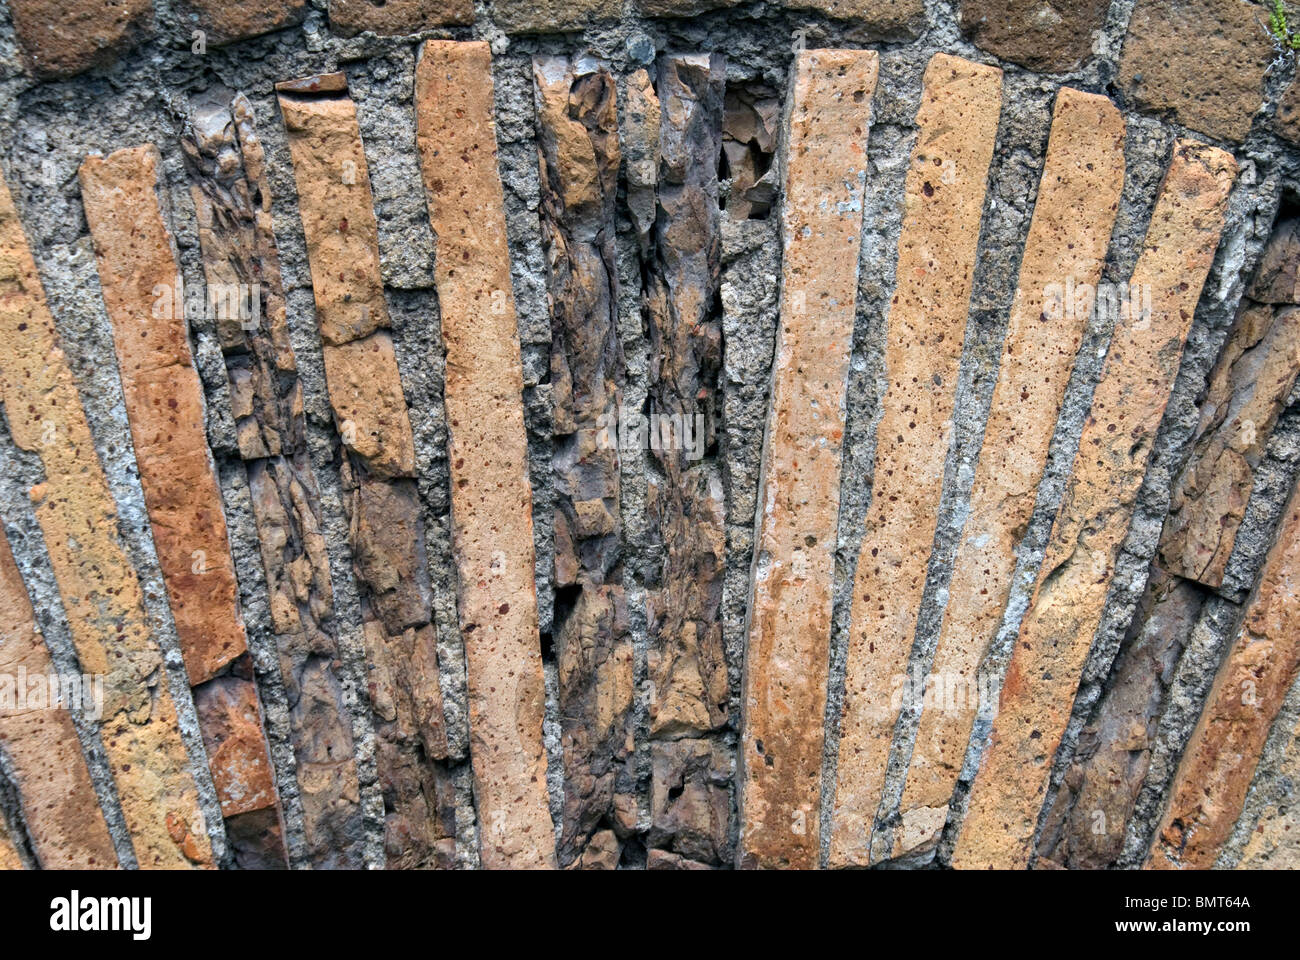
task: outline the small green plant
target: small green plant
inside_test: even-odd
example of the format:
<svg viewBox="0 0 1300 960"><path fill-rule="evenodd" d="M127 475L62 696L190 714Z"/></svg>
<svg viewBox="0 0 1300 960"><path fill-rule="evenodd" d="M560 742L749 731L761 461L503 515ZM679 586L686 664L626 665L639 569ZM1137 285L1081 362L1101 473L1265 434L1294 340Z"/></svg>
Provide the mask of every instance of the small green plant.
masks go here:
<svg viewBox="0 0 1300 960"><path fill-rule="evenodd" d="M1275 48L1279 53L1300 51L1300 35L1292 31L1283 0L1271 0L1271 7L1267 25L1267 29L1274 41Z"/></svg>

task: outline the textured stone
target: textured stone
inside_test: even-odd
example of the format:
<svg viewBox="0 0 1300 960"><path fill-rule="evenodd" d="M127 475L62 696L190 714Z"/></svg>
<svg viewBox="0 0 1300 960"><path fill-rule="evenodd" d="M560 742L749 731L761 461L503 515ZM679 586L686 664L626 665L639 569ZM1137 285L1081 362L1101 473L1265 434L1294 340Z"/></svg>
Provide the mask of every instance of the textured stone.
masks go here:
<svg viewBox="0 0 1300 960"><path fill-rule="evenodd" d="M1300 672L1300 486L1291 497L1245 615L1241 630L1219 671L1168 793L1169 799L1145 867L1156 869L1210 869L1239 818L1262 751L1283 702Z"/></svg>
<svg viewBox="0 0 1300 960"><path fill-rule="evenodd" d="M1300 804L1296 793L1300 788L1300 730L1296 730L1284 755L1280 772L1287 787L1287 792L1264 808L1237 865L1237 869L1300 869Z"/></svg>
<svg viewBox="0 0 1300 960"><path fill-rule="evenodd" d="M624 119L620 129L620 135L626 172L626 203L635 226L642 256L648 255L650 237L655 221L657 208L655 195L657 186L661 106L648 72L643 69L632 74L627 81Z"/></svg>
<svg viewBox="0 0 1300 960"><path fill-rule="evenodd" d="M579 32L595 21L618 19L623 6L623 0L490 0L490 13L494 22L508 33L544 33Z"/></svg>
<svg viewBox="0 0 1300 960"><path fill-rule="evenodd" d="M473 24L474 8L472 0L329 0L329 23L334 32L347 37L366 31L381 35L399 35L413 33L433 27Z"/></svg>
<svg viewBox="0 0 1300 960"><path fill-rule="evenodd" d="M1159 561L1167 571L1219 588L1254 484L1254 474L1265 454L1266 445L1300 371L1300 308L1254 305L1245 300L1211 377L1193 449L1186 468L1175 487L1160 546Z"/></svg>
<svg viewBox="0 0 1300 960"><path fill-rule="evenodd" d="M1134 625L1113 670L1111 682L1094 717L1080 734L1075 755L1043 827L1038 847L1038 867L1055 866L1074 869L1105 869L1113 866L1121 853L1127 824L1146 776L1166 693L1175 668L1201 610L1205 594L1195 583L1154 570L1134 620Z"/></svg>
<svg viewBox="0 0 1300 960"><path fill-rule="evenodd" d="M507 246L503 189L498 171L490 50L483 42L428 41L424 43L416 74L415 102L418 145L431 222L438 244L436 271L446 363L445 403L449 432L453 550L459 574L459 618L466 649L471 748L477 805L481 820L480 853L484 867L550 867L556 864L546 785L546 758L542 742L544 691L534 573L532 504L522 398L523 376Z"/></svg>
<svg viewBox="0 0 1300 960"><path fill-rule="evenodd" d="M1273 54L1259 5L1240 0L1188 0L1172 5L1162 0L1140 0L1132 13L1120 60L1118 84L1130 101L1141 109L1170 113L1178 122L1203 133L1233 141L1243 141L1262 102L1264 74Z"/></svg>
<svg viewBox="0 0 1300 960"><path fill-rule="evenodd" d="M926 17L923 0L784 0L783 6L793 10L810 10L825 14L831 18L848 21L853 25L854 32L875 39L904 39L915 36L925 27Z"/></svg>
<svg viewBox="0 0 1300 960"><path fill-rule="evenodd" d="M39 77L57 77L70 76L95 66L108 66L121 54L154 31L152 0L14 0L9 4L16 33L27 67Z"/></svg>
<svg viewBox="0 0 1300 960"><path fill-rule="evenodd" d="M195 706L223 817L274 807L278 804L273 772L261 724L261 713L256 686L250 679L226 674L198 687L194 691Z"/></svg>
<svg viewBox="0 0 1300 960"><path fill-rule="evenodd" d="M21 856L15 846L7 824L2 816L0 816L0 871L17 870L25 869Z"/></svg>
<svg viewBox="0 0 1300 960"><path fill-rule="evenodd" d="M840 453L844 426L845 387L854 321L870 107L878 72L878 54L869 51L823 50L799 52L793 65L793 102L785 135L787 146L786 194L782 207L784 253L780 324L759 505L758 538L746 661L739 773L742 866L816 866L823 732L831 625L832 577L839 498Z"/></svg>
<svg viewBox="0 0 1300 960"><path fill-rule="evenodd" d="M358 776L352 732L335 664L340 655L333 618L333 597L316 480L307 454L302 390L289 337L279 259L271 218L271 198L263 150L249 101L239 94L230 101L212 97L192 104L191 122L179 141L190 179L205 279L210 288L257 279L258 323L215 320L226 366L240 455L246 461L251 503L270 603L270 615L289 712L290 738L300 790L307 858L314 867L360 867L363 862ZM239 864L275 863L277 854L265 831L279 820L271 810L227 817L227 836Z"/></svg>
<svg viewBox="0 0 1300 960"><path fill-rule="evenodd" d="M766 219L779 192L778 171L773 162L777 147L781 106L778 91L761 84L728 83L724 107L722 148L729 188L724 206L732 220Z"/></svg>
<svg viewBox="0 0 1300 960"><path fill-rule="evenodd" d="M101 287L113 330L127 414L155 544L191 686L206 682L247 648L220 492L207 449L202 388L190 354L184 313L175 311L175 299L159 292L177 288L179 269L157 199L158 151L149 145L117 151L105 158L89 157L79 170L83 202L97 258Z"/></svg>
<svg viewBox="0 0 1300 960"><path fill-rule="evenodd" d="M1082 285L1098 286L1124 180L1124 122L1108 99L1063 87L1058 94L1046 157L1024 250L981 450L930 675L931 689L943 691L942 703L924 702L900 808L903 824L926 822L929 828L907 831L895 840L895 855L932 845L946 820L948 803L959 775L978 706L977 670L995 636L1010 595L1018 545L1032 515L1057 419L1083 332L1089 320L1090 301L1071 295Z"/></svg>
<svg viewBox="0 0 1300 960"><path fill-rule="evenodd" d="M1278 102L1275 117L1275 125L1279 134L1293 144L1300 144L1300 84L1294 79L1287 87Z"/></svg>
<svg viewBox="0 0 1300 960"><path fill-rule="evenodd" d="M865 522L853 590L830 865L869 864L872 827L880 799L897 712L890 702L906 669L927 572L953 425L953 413L986 187L1001 105L1001 70L940 54L927 67L921 104L917 114L918 135L906 181L897 268L897 286L889 309L884 366L887 382L877 433L871 504Z"/></svg>
<svg viewBox="0 0 1300 960"><path fill-rule="evenodd" d="M197 29L203 31L207 45L220 45L297 25L303 21L309 7L308 0L183 0L175 0L175 10Z"/></svg>
<svg viewBox="0 0 1300 960"><path fill-rule="evenodd" d="M1262 256L1261 261L1247 291L1247 298L1266 304L1300 304L1300 219L1289 218L1276 225Z"/></svg>
<svg viewBox="0 0 1300 960"><path fill-rule="evenodd" d="M105 699L100 733L137 860L142 868L178 868L211 865L211 849L159 649L149 633L140 585L118 538L117 510L96 453L81 403L7 186L0 183L0 380L6 417L16 446L40 455L46 479L29 491L83 672L104 675Z"/></svg>
<svg viewBox="0 0 1300 960"><path fill-rule="evenodd" d="M1178 139L1130 285L1152 288L1152 312L1132 311L1116 327L1030 604L1014 645L988 747L971 788L970 805L951 861L956 868L1025 866L1054 757L1070 716L1074 691L1097 630L1152 447L1179 366L1187 333L1222 230L1227 195L1237 172L1232 155L1194 141Z"/></svg>
<svg viewBox="0 0 1300 960"><path fill-rule="evenodd" d="M1094 37L1104 24L1109 5L1107 0L962 0L959 6L959 22L963 34L979 47L1012 62L1035 70L1057 72L1072 70L1091 54Z"/></svg>
<svg viewBox="0 0 1300 960"><path fill-rule="evenodd" d="M94 714L93 689L80 688L81 702L33 705L17 710L21 682L41 684L45 691L57 674L35 623L32 607L6 539L0 535L0 688L9 704L0 703L0 755L16 789L26 829L38 864L45 869L112 869L118 861L69 710L75 709Z"/></svg>
<svg viewBox="0 0 1300 960"><path fill-rule="evenodd" d="M647 840L653 850L665 849L700 865L720 865L728 861L729 784L731 779L731 762L727 751L716 740L683 739L654 742L651 747L652 778L650 796L650 829Z"/></svg>
<svg viewBox="0 0 1300 960"><path fill-rule="evenodd" d="M320 85L294 83L279 85L316 299L327 386L343 447L342 480L347 499L354 572L359 586L371 708L376 727L378 773L386 811L385 849L389 868L447 867L454 849L454 818L446 810L451 776L440 763L449 755L440 686L423 513L416 484L413 436L392 341L380 275L376 225L367 170L354 106L346 90L333 81ZM347 311L361 304L360 319ZM343 163L356 164L340 176Z"/></svg>

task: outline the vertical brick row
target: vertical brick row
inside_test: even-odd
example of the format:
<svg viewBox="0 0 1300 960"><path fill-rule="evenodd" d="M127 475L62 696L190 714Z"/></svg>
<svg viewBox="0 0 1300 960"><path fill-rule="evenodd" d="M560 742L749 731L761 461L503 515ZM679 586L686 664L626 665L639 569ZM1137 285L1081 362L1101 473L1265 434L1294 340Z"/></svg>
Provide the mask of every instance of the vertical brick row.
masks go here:
<svg viewBox="0 0 1300 960"><path fill-rule="evenodd" d="M149 633L139 582L117 536L117 513L38 276L7 186L0 184L0 382L6 415L16 445L40 456L46 479L32 488L31 497L43 534L82 670L104 677L105 699L101 735L137 860L143 868L177 868L212 865L211 848L159 649Z"/></svg>
<svg viewBox="0 0 1300 960"><path fill-rule="evenodd" d="M459 619L466 650L472 760L481 830L481 856L484 867L552 867L556 862L546 783L546 758L542 741L544 686L537 612L531 494L522 398L523 376L507 245L503 190L497 164L491 56L486 42L429 41L424 44L416 71L415 101L418 149L437 249L436 276L446 357L445 403L449 432L453 548L459 575Z"/></svg>
<svg viewBox="0 0 1300 960"><path fill-rule="evenodd" d="M709 734L728 724L728 680L720 610L725 558L725 508L721 467L715 454L722 410L722 330L717 298L720 283L721 245L718 179L726 66L720 54L665 56L658 62L656 99L660 108L654 219L643 267L650 356L647 501L648 523L654 557L647 575L649 714L651 769L652 846L713 866L730 859L727 843L728 802L723 783L728 760Z"/></svg>
<svg viewBox="0 0 1300 960"><path fill-rule="evenodd" d="M620 158L614 78L607 69L555 58L538 58L533 64L539 132L542 243L545 252L552 325L551 374L554 441L552 465L556 488L554 581L557 594L554 635L564 769L564 811L558 850L560 866L576 861L598 830L616 863L621 838L635 830L637 811L633 771L627 763L633 748L633 654L623 586L617 421L622 398L623 356L617 332L616 196Z"/></svg>
<svg viewBox="0 0 1300 960"><path fill-rule="evenodd" d="M1171 391L1198 299L1222 230L1227 195L1237 171L1231 154L1190 140L1179 139L1160 192L1131 286L1152 288L1152 311L1132 311L1117 324L1030 604L1013 648L989 744L972 787L969 809L952 858L954 867L1021 867L1026 865L1052 762L1066 727L1082 667L1101 621L1118 554L1124 542L1155 436Z"/></svg>
<svg viewBox="0 0 1300 960"><path fill-rule="evenodd" d="M1300 490L1298 486L1291 498L1237 638L1221 668L1180 763L1146 866L1155 869L1210 869L1241 814L1249 786L1275 719L1300 670Z"/></svg>
<svg viewBox="0 0 1300 960"><path fill-rule="evenodd" d="M191 184L209 304L221 302L214 321L228 376L239 453L246 465L252 507L269 597L270 616L288 708L291 741L302 808L307 859L314 867L362 867L365 859L358 776L351 724L335 662L341 657L333 617L333 595L316 479L308 455L301 385L289 336L279 258L271 221L271 201L263 148L256 132L251 105L241 93L230 104L209 102L196 106L180 142ZM212 697L212 706L238 703L238 698ZM239 848L241 838L227 825L232 846ZM209 698L200 696L195 702L204 713Z"/></svg>
<svg viewBox="0 0 1300 960"><path fill-rule="evenodd" d="M854 583L830 860L832 866L870 863L873 823L880 802L898 708L891 700L906 669L927 574L952 431L954 407L986 187L1001 107L1001 70L940 54L928 64L917 119L918 133L905 186L903 219L896 272L897 286L889 311L884 366L888 382L877 432L873 487Z"/></svg>
<svg viewBox="0 0 1300 960"><path fill-rule="evenodd" d="M0 752L12 777L33 851L41 867L49 869L111 869L119 864L69 710L81 710L93 716L95 688L82 686L72 689L82 700L57 704L48 698L51 680L59 680L36 624L32 607L6 539L0 534ZM44 699L36 703L26 695L32 683L40 685ZM0 868L5 857L0 851Z"/></svg>
<svg viewBox="0 0 1300 960"><path fill-rule="evenodd" d="M1042 175L1026 241L980 455L929 680L935 696L924 704L900 807L902 823L895 836L894 855L930 847L943 828L979 706L977 671L996 633L1009 597L1019 541L1032 515L1057 418L1092 305L1082 292L1098 286L1124 180L1124 120L1106 97L1063 88L1058 92Z"/></svg>
<svg viewBox="0 0 1300 960"><path fill-rule="evenodd" d="M199 690L211 683L237 698L242 707L215 715L209 709L215 689L195 701L224 818L278 809L278 798L251 671L220 492L207 448L202 388L191 358L178 267L157 199L157 150L150 145L116 151L106 158L88 157L80 169L83 202L97 257L101 287L112 327L127 415L153 537L190 684ZM286 854L278 815L260 817L269 832L260 845L283 866ZM243 657L242 670L231 667Z"/></svg>
<svg viewBox="0 0 1300 960"><path fill-rule="evenodd" d="M371 707L378 740L378 766L386 813L386 851L389 868L450 866L454 855L454 801L450 776L435 762L447 759L448 751L440 685L422 509L416 484L414 442L391 336L380 270L377 230L368 173L354 106L341 73L278 84L280 108L286 125L313 284L328 392L345 453L342 460L355 574L359 585Z"/></svg>
<svg viewBox="0 0 1300 960"><path fill-rule="evenodd" d="M782 211L784 253L777 350L759 499L758 533L743 692L743 721L739 763L741 866L816 866L823 732L831 625L831 606L847 369L854 322L870 110L878 72L878 55L870 51L818 50L798 53L793 67L790 118L782 139L786 146L786 188Z"/></svg>

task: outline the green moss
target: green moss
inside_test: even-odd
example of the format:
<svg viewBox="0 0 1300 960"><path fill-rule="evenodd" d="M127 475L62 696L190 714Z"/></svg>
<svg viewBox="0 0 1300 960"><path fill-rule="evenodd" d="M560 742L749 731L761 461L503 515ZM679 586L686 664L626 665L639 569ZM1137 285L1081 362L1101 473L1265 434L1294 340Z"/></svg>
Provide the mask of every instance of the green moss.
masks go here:
<svg viewBox="0 0 1300 960"><path fill-rule="evenodd" d="M1293 51L1300 50L1300 36L1292 31L1283 0L1272 0L1267 26L1268 31L1273 38L1276 46L1282 51Z"/></svg>

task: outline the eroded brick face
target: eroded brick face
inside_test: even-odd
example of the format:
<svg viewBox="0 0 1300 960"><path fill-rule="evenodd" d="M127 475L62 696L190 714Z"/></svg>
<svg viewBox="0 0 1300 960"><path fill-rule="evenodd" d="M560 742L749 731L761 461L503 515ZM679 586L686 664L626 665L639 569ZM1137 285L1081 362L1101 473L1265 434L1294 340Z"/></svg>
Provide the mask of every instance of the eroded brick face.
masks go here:
<svg viewBox="0 0 1300 960"><path fill-rule="evenodd" d="M308 0L192 0L177 0L177 10L194 29L203 31L207 44L224 44L297 25L304 19L309 8Z"/></svg>
<svg viewBox="0 0 1300 960"><path fill-rule="evenodd" d="M15 29L27 67L39 77L64 77L74 75L92 67L109 65L152 32L154 25L152 0L15 0L10 6Z"/></svg>
<svg viewBox="0 0 1300 960"><path fill-rule="evenodd" d="M473 23L474 10L472 0L329 0L329 17L331 29L344 36L351 36L366 31L381 35L401 35L435 27Z"/></svg>
<svg viewBox="0 0 1300 960"><path fill-rule="evenodd" d="M963 33L979 47L1015 63L1040 71L1057 72L1073 69L1091 54L1095 32L1103 25L1110 4L1104 0L1059 0L1050 3L1043 0L961 0L959 7L959 22Z"/></svg>

